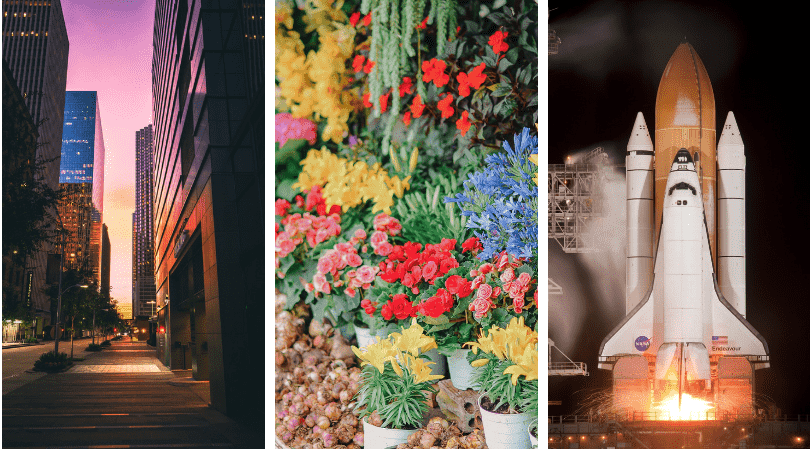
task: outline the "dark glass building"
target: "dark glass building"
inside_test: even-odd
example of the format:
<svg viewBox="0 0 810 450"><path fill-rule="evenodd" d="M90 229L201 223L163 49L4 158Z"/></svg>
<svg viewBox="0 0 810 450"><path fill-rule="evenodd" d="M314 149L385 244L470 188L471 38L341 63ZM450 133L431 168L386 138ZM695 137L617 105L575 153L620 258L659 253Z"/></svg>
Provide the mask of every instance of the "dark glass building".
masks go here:
<svg viewBox="0 0 810 450"><path fill-rule="evenodd" d="M264 2L231 0L156 0L153 46L154 203L155 261L159 329L166 329L157 335L158 355L172 369L189 368L197 380L210 380L211 406L232 417L264 423L264 349L266 338L264 283L264 21Z"/></svg>
<svg viewBox="0 0 810 450"><path fill-rule="evenodd" d="M106 298L110 298L110 281L111 259L111 245L108 232L108 228L106 224L102 224L102 231L101 254L101 266L100 287L100 291Z"/></svg>
<svg viewBox="0 0 810 450"><path fill-rule="evenodd" d="M101 248L103 213L104 162L105 151L97 93L93 91L68 91L66 95L60 171L60 187L66 191L66 197L60 206L60 215L69 234L65 249L65 267L91 271L96 281L101 280Z"/></svg>
<svg viewBox="0 0 810 450"><path fill-rule="evenodd" d="M135 197L136 209L133 219L133 292L132 303L134 316L151 316L155 308L156 295L155 290L154 264L153 199L153 130L151 124L135 132L136 164Z"/></svg>
<svg viewBox="0 0 810 450"><path fill-rule="evenodd" d="M60 0L2 0L2 54L10 75L14 79L32 120L38 129L36 158L41 161L50 161L45 164L43 179L54 191L59 187L58 174L67 73L69 44ZM31 292L32 308L37 316L37 335L42 331L42 323L51 321L50 300L43 291L46 286L46 275L49 259L52 264L57 258L47 256L56 251L51 245L46 243L41 250L29 256L22 263L26 273L30 272L30 285L24 289ZM52 223L45 226L55 228L58 224Z"/></svg>

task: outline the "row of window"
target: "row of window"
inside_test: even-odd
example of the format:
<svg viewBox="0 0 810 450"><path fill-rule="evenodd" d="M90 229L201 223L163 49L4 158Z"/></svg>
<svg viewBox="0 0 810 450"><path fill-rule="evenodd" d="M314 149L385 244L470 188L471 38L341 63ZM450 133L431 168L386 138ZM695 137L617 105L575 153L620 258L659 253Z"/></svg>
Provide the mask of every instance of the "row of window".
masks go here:
<svg viewBox="0 0 810 450"><path fill-rule="evenodd" d="M17 32L16 36L19 37L38 37L40 33L36 32L33 31L29 33L25 32ZM11 32L9 33L4 33L5 36L10 36L14 37L15 36L15 32ZM47 32L45 32L44 35L47 36Z"/></svg>

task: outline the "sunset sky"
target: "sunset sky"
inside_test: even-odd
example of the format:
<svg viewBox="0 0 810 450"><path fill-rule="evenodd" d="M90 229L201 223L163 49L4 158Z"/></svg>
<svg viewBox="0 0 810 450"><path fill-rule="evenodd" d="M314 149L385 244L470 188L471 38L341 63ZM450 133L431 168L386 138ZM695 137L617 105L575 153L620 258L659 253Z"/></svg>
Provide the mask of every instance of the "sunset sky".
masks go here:
<svg viewBox="0 0 810 450"><path fill-rule="evenodd" d="M155 0L61 0L70 44L67 80L67 91L97 91L106 152L103 221L108 225L111 244L111 296L124 304L131 302L132 277L132 215L134 211L135 155L135 132L151 123L151 74L152 40Z"/></svg>

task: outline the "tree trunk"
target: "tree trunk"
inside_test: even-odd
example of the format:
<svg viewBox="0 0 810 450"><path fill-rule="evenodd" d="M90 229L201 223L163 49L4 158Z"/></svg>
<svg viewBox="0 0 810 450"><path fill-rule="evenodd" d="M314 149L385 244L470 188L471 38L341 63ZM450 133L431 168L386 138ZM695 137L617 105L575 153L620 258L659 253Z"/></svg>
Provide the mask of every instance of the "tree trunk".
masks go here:
<svg viewBox="0 0 810 450"><path fill-rule="evenodd" d="M75 333L74 324L75 320L75 316L74 316L71 321L71 352L70 357L72 361L73 358L73 354L74 356L73 349L74 337Z"/></svg>

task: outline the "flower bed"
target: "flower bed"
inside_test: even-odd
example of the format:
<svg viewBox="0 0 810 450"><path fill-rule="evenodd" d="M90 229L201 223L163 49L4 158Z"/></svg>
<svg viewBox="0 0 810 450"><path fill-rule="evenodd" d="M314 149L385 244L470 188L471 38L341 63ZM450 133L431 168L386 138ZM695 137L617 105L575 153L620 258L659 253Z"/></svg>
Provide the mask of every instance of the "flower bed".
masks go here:
<svg viewBox="0 0 810 450"><path fill-rule="evenodd" d="M439 375L430 371L429 349L449 356L467 348L484 348L481 340L514 322L534 332L522 345L537 348L538 142L531 129L537 120L537 4L531 1L495 7L499 2L395 0L319 1L305 2L300 9L291 1L276 1L276 184L275 265L277 296L276 354L277 438L287 446L306 448L360 448L363 444L363 417L372 426L418 431L402 446L481 448L485 439L480 429L467 436L446 419L427 420L438 411L430 407ZM527 398L511 398L509 410L538 414L528 404L536 393L536 358L516 354L501 361L496 350L498 380L516 381ZM372 334L390 334L360 350L347 338L357 326Z"/></svg>

